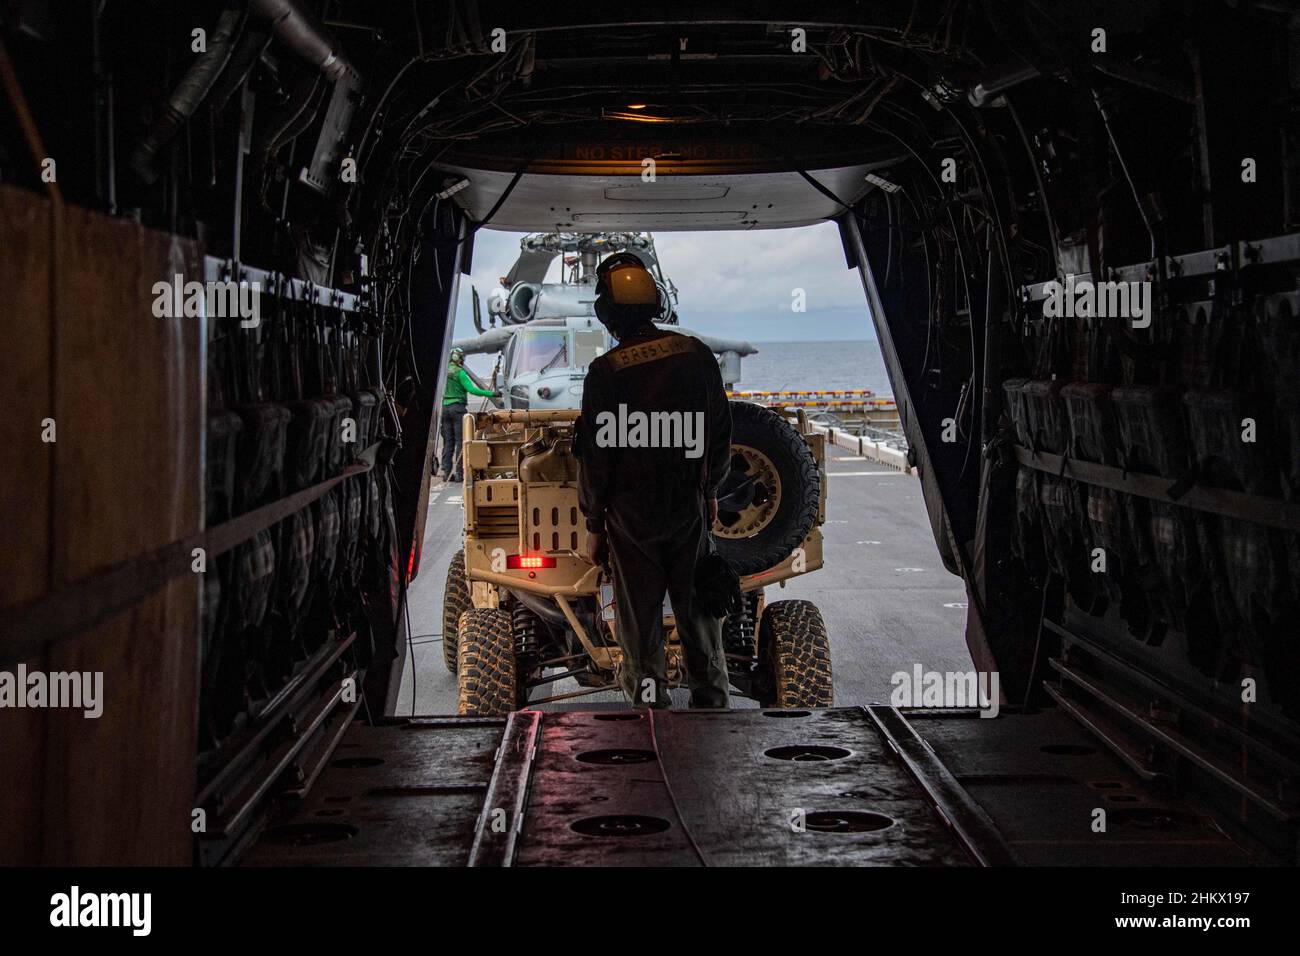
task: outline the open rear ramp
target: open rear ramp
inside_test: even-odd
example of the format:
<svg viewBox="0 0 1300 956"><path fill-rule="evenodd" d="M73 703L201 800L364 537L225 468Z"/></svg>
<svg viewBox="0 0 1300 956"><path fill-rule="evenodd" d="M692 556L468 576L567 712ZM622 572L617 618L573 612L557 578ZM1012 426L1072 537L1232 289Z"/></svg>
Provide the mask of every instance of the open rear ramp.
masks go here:
<svg viewBox="0 0 1300 956"><path fill-rule="evenodd" d="M875 719L863 707L813 711L518 712L503 722L464 718L418 718L350 731L320 782L297 811L265 832L243 862L262 865L342 864L361 858L375 864L568 866L831 865L968 865L980 859L1008 861L995 833L969 804L958 814L937 811L931 794L916 782Z"/></svg>
<svg viewBox="0 0 1300 956"><path fill-rule="evenodd" d="M1041 712L980 719L977 712L910 712L879 706L808 711L520 711L506 719L398 718L377 727L354 726L306 801L265 830L241 862L252 865L344 865L359 861L391 865L557 866L934 866L1009 865L1067 860L1076 865L1181 864L1194 860L1225 865L1274 862L1262 851L1232 837L1203 810L1152 788L1059 713ZM1101 834L1090 825L1095 807L1105 806L1114 824Z"/></svg>

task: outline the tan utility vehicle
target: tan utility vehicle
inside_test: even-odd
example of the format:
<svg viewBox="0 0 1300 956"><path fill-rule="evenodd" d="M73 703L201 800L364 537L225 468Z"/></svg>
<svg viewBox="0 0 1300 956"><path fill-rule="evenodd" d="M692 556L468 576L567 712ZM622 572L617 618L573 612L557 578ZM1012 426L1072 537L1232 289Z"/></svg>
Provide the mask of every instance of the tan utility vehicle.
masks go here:
<svg viewBox="0 0 1300 956"><path fill-rule="evenodd" d="M572 453L577 410L491 411L464 416L464 547L451 561L444 594L443 643L446 666L459 677L459 715L501 715L528 705L617 689L616 673L621 665L608 577L582 555L586 530L578 506L578 461ZM767 707L824 707L832 705L831 663L825 626L817 606L806 600L766 601L764 588L822 567L822 525L825 520L825 437L812 431L803 415L793 420L762 406L734 401L731 474L719 490L719 516L713 530L717 547L740 575L746 610L725 620L724 633L733 688ZM682 657L670 604L665 601L664 618L670 683L682 683ZM571 676L585 689L556 697L530 694Z"/></svg>

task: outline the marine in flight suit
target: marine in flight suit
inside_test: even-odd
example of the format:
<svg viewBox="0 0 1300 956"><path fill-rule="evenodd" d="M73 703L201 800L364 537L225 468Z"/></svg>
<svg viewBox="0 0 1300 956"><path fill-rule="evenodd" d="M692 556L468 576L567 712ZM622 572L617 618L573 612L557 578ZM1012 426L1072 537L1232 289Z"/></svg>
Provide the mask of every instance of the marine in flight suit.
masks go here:
<svg viewBox="0 0 1300 956"><path fill-rule="evenodd" d="M608 257L598 271L596 314L619 344L589 364L577 433L581 458L579 500L587 524L589 558L602 565L608 557L613 579L617 636L624 658L618 681L636 708L670 706L662 614L665 592L670 600L683 654L692 707L728 707L729 689L721 621L697 606L693 594L696 563L708 546L708 531L716 512L716 492L730 465L731 411L713 352L698 340L652 324L660 309L656 284L641 262L629 253ZM653 435L668 441L649 448ZM629 422L642 422L642 429L623 427Z"/></svg>

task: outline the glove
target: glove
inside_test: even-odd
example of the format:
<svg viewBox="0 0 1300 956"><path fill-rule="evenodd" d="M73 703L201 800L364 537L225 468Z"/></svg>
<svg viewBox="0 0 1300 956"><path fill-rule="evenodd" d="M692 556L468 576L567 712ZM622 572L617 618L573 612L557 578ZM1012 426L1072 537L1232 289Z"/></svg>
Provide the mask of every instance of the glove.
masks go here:
<svg viewBox="0 0 1300 956"><path fill-rule="evenodd" d="M588 560L593 564L607 569L609 561L608 541L605 535L601 533L589 532L586 539L586 551Z"/></svg>
<svg viewBox="0 0 1300 956"><path fill-rule="evenodd" d="M711 616L720 619L732 614L737 614L744 610L739 578L728 562L713 549L701 556L697 564L694 582L694 597L698 606Z"/></svg>

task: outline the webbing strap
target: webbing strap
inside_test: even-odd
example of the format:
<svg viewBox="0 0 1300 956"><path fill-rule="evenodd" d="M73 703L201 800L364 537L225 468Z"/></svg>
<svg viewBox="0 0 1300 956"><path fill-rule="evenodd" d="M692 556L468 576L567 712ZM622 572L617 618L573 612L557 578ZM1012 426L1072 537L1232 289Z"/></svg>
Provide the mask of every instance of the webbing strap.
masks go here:
<svg viewBox="0 0 1300 956"><path fill-rule="evenodd" d="M86 630L144 598L177 577L192 572L195 549L203 549L206 563L321 498L341 481L372 471L378 445L373 445L338 475L223 523L68 584L56 592L28 604L4 610L0 617L0 664L25 661L60 640Z"/></svg>
<svg viewBox="0 0 1300 956"><path fill-rule="evenodd" d="M1199 469L1174 481L1168 478L1131 472L1118 467L1088 462L1017 446L1015 452L1018 463L1027 467L1096 486L1194 510L1246 521L1268 527L1300 532L1300 503L1283 499L1259 496L1195 483Z"/></svg>

